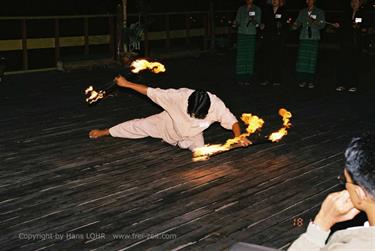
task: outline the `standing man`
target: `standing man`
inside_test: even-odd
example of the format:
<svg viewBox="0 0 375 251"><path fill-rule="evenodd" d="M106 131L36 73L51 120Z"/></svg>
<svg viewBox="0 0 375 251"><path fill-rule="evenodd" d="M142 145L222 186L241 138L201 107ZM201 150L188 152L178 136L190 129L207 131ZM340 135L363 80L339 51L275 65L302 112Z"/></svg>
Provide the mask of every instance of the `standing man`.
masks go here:
<svg viewBox="0 0 375 251"><path fill-rule="evenodd" d="M263 66L262 68L265 81L260 84L266 86L271 83L275 86L281 85L282 79L282 68L284 64L283 55L287 29L287 16L286 11L283 6L283 0L272 0L272 5L268 5L264 8L262 18L263 16L263 20L261 28L263 28L264 55Z"/></svg>
<svg viewBox="0 0 375 251"><path fill-rule="evenodd" d="M359 72L361 59L362 41L362 33L364 29L363 25L364 21L364 11L362 7L363 3L363 0L351 0L350 5L351 8L345 11L344 17L341 26L341 44L339 68L337 75L337 86L336 90L340 92L346 89L350 92L356 92L358 87L359 79Z"/></svg>
<svg viewBox="0 0 375 251"><path fill-rule="evenodd" d="M297 79L301 88L308 86L310 89L315 87L314 83L315 79L316 68L319 48L320 34L320 30L324 28L326 23L324 11L315 7L315 0L306 0L307 8L300 10L299 14L296 21L293 25L293 29L301 28L299 39L300 39L299 46L296 68Z"/></svg>
<svg viewBox="0 0 375 251"><path fill-rule="evenodd" d="M120 76L114 79L118 86L131 89L139 93L147 96L154 102L163 108L163 112L144 118L131 120L117 125L108 129L90 131L89 138L98 138L104 136L108 136L135 139L148 137L159 138L172 145L178 145L180 148L193 150L204 145L203 131L209 127L213 122L218 122L226 129L232 130L235 137L239 137L241 134L240 126L236 118L225 105L222 100L215 95L202 90L193 90L185 88L164 90L159 88L153 88L131 82ZM244 146L251 144L244 136L239 142Z"/></svg>
<svg viewBox="0 0 375 251"><path fill-rule="evenodd" d="M236 19L234 22L233 26L238 28L237 45L236 72L236 78L239 84L250 85L251 82L254 81L254 66L255 60L256 38L257 28L261 22L261 11L259 7L253 4L253 0L245 0L246 4L240 7L237 12Z"/></svg>

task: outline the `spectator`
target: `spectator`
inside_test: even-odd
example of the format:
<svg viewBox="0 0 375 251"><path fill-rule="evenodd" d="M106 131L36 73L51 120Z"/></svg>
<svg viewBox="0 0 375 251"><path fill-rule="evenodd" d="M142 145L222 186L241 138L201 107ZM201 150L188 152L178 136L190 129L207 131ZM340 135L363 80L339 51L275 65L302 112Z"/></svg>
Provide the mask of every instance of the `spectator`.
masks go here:
<svg viewBox="0 0 375 251"><path fill-rule="evenodd" d="M361 59L361 44L362 46L361 37L362 37L361 33L364 28L363 26L364 18L364 12L362 7L363 1L361 0L351 0L350 5L352 7L345 11L344 16L341 27L341 37L340 64L337 76L337 86L336 90L340 92L346 90L346 89L350 92L356 92L358 87L359 81L359 71Z"/></svg>
<svg viewBox="0 0 375 251"><path fill-rule="evenodd" d="M345 167L343 173L340 177L340 181L347 189L330 194L323 202L320 209L313 222L310 222L306 232L293 242L287 251L374 251L375 249L375 149L375 135L364 135L364 136L352 139L345 152ZM350 228L335 232L326 244L331 227L337 223L353 219L360 211L366 212L368 221L367 226ZM229 251L274 251L275 249L252 244L239 242L231 247Z"/></svg>
<svg viewBox="0 0 375 251"><path fill-rule="evenodd" d="M345 166L343 175L341 177L342 182L345 184L346 190L330 194L323 202L319 212L313 221L309 225L306 232L299 237L291 246L287 251L295 251L342 250L375 251L375 135L366 135L361 137L353 139L347 148L345 154ZM345 229L334 233L325 245L330 232L331 227L337 223L353 219L360 211L365 212L368 219L369 227L365 226Z"/></svg>
<svg viewBox="0 0 375 251"><path fill-rule="evenodd" d="M239 84L243 84L248 85L254 80L254 66L255 56L256 38L257 28L261 22L261 11L259 7L253 4L253 0L245 0L246 4L240 7L237 12L236 19L233 26L238 27L237 46L236 73L236 77Z"/></svg>
<svg viewBox="0 0 375 251"><path fill-rule="evenodd" d="M263 31L264 54L263 67L262 66L263 74L261 74L265 77L265 81L260 84L266 86L271 83L275 86L281 85L282 77L283 55L285 41L287 28L287 16L286 11L283 6L283 0L272 0L272 5L266 6L262 13L263 21L261 27Z"/></svg>
<svg viewBox="0 0 375 251"><path fill-rule="evenodd" d="M320 30L325 27L325 16L324 11L315 7L315 0L306 0L307 8L302 9L299 13L297 19L293 25L293 29L296 29L302 26L299 38L300 40L298 54L296 68L297 75L297 79L301 88L308 86L308 88L313 88L316 86L314 84L318 54L320 37Z"/></svg>

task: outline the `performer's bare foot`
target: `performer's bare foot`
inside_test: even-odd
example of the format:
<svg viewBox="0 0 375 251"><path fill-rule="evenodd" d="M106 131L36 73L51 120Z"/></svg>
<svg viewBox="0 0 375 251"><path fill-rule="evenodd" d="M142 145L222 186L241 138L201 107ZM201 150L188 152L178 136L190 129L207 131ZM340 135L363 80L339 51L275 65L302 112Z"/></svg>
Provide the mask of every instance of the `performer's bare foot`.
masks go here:
<svg viewBox="0 0 375 251"><path fill-rule="evenodd" d="M99 138L101 137L110 135L109 130L110 129L105 129L101 130L95 129L96 130L91 130L89 133L89 138L95 138L93 139Z"/></svg>

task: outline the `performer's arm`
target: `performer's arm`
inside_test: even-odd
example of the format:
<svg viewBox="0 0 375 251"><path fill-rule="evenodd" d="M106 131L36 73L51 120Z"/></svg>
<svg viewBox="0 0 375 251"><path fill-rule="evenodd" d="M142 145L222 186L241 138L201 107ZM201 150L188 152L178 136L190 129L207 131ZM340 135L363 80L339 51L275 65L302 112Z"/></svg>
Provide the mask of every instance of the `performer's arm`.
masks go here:
<svg viewBox="0 0 375 251"><path fill-rule="evenodd" d="M135 91L144 95L147 95L147 91L148 87L144 85L140 84L137 84L129 81L123 77L124 76L118 75L114 80L118 86L131 89Z"/></svg>
<svg viewBox="0 0 375 251"><path fill-rule="evenodd" d="M235 137L239 137L240 139L239 143L243 146L245 147L250 145L252 143L245 137L241 137L241 130L240 126L238 122L235 122L232 126L232 131Z"/></svg>
<svg viewBox="0 0 375 251"><path fill-rule="evenodd" d="M235 137L239 137L241 134L241 130L238 122L235 122L232 126L232 131Z"/></svg>

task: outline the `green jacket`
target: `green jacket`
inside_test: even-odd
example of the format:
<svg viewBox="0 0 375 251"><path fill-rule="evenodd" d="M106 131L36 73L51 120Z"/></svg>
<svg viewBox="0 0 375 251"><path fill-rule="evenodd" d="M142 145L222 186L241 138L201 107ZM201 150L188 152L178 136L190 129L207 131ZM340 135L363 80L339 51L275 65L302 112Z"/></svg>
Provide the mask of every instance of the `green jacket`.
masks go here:
<svg viewBox="0 0 375 251"><path fill-rule="evenodd" d="M311 13L309 18L308 10L307 8L300 10L299 14L295 23L296 23L297 27L302 26L300 33L299 39L302 40L302 39L313 40L320 40L320 30L324 28L326 24L324 11L315 7L314 6ZM310 33L309 31L309 26L311 31Z"/></svg>
<svg viewBox="0 0 375 251"><path fill-rule="evenodd" d="M254 5L253 5L252 9L248 10L246 5L239 7L236 17L236 22L238 25L238 33L242 34L251 35L255 35L257 31L256 30L256 29L259 25L261 22L261 10L258 6Z"/></svg>

